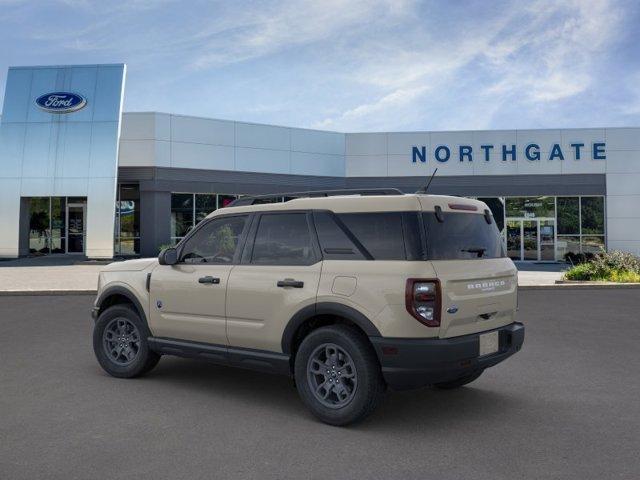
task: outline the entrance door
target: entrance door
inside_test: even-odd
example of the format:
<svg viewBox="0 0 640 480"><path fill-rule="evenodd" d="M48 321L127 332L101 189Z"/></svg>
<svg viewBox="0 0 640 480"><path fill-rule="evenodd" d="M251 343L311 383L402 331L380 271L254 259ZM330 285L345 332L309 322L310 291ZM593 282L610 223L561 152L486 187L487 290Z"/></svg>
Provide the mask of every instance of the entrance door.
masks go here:
<svg viewBox="0 0 640 480"><path fill-rule="evenodd" d="M67 206L67 253L73 253L82 254L85 250L85 229L86 219L85 204L75 203L69 203Z"/></svg>
<svg viewBox="0 0 640 480"><path fill-rule="evenodd" d="M537 261L555 261L555 219L542 218L540 219L507 219L506 237L507 243L507 254L512 260Z"/></svg>
<svg viewBox="0 0 640 480"><path fill-rule="evenodd" d="M522 220L523 229L522 242L523 242L522 259L525 260L534 261L539 260L538 255L538 220Z"/></svg>
<svg viewBox="0 0 640 480"><path fill-rule="evenodd" d="M540 260L545 261L555 261L555 220L539 220L540 255Z"/></svg>
<svg viewBox="0 0 640 480"><path fill-rule="evenodd" d="M507 220L507 226L506 231L507 239L507 254L510 259L518 261L522 259L522 220Z"/></svg>

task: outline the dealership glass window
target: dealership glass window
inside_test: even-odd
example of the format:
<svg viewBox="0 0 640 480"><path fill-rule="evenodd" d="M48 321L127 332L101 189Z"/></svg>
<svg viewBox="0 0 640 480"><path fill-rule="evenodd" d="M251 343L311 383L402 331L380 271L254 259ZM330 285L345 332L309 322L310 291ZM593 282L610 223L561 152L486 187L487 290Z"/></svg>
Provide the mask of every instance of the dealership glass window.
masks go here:
<svg viewBox="0 0 640 480"><path fill-rule="evenodd" d="M597 252L605 245L605 236L604 196L574 196L568 197L560 196L558 197L507 197L505 201L507 218L538 218L544 216L550 218L556 218L557 226L556 249L556 258L561 260L566 253ZM555 211L551 206L555 200Z"/></svg>
<svg viewBox="0 0 640 480"><path fill-rule="evenodd" d="M582 236L581 247L583 253L597 253L604 249L605 243L604 236Z"/></svg>
<svg viewBox="0 0 640 480"><path fill-rule="evenodd" d="M581 197L581 220L582 234L595 234L604 235L604 197Z"/></svg>
<svg viewBox="0 0 640 480"><path fill-rule="evenodd" d="M52 197L51 200L51 246L50 244L51 253L66 253L66 230L65 226L66 222L66 207L67 199L63 197ZM76 203L81 203L85 202L85 199L78 199Z"/></svg>
<svg viewBox="0 0 640 480"><path fill-rule="evenodd" d="M580 253L580 236L558 235L556 245L557 258L562 260L567 253Z"/></svg>
<svg viewBox="0 0 640 480"><path fill-rule="evenodd" d="M116 254L123 255L135 255L140 253L140 195L138 185L130 185L122 184L118 186L116 206L116 213L115 236L114 249Z"/></svg>
<svg viewBox="0 0 640 480"><path fill-rule="evenodd" d="M194 194L172 194L171 199L171 236L175 243L185 236L188 231L193 227L195 214L194 213Z"/></svg>
<svg viewBox="0 0 640 480"><path fill-rule="evenodd" d="M216 210L216 194L195 194L195 224L197 224L201 221L210 213Z"/></svg>
<svg viewBox="0 0 640 480"><path fill-rule="evenodd" d="M580 233L580 216L579 197L557 197L557 209L558 235L574 235Z"/></svg>
<svg viewBox="0 0 640 480"><path fill-rule="evenodd" d="M555 216L555 197L541 196L539 197L510 197L506 198L506 216L509 217L532 218L539 218L543 217L552 218Z"/></svg>
<svg viewBox="0 0 640 480"><path fill-rule="evenodd" d="M178 243L191 229L205 218L210 213L218 208L222 208L227 206L238 197L233 195L227 195L191 193L171 193L171 240L173 244Z"/></svg>
<svg viewBox="0 0 640 480"><path fill-rule="evenodd" d="M226 207L238 197L233 195L217 195L217 202L218 208L222 208Z"/></svg>
<svg viewBox="0 0 640 480"><path fill-rule="evenodd" d="M34 197L29 200L30 223L29 232L29 249L30 253L49 253L50 219L50 197Z"/></svg>
<svg viewBox="0 0 640 480"><path fill-rule="evenodd" d="M82 241L78 250L68 249L67 206L72 203L83 204L86 210L86 197L30 197L29 202L29 251L33 254L52 254L81 253L84 249ZM80 225L81 230L78 235L84 238L84 221Z"/></svg>

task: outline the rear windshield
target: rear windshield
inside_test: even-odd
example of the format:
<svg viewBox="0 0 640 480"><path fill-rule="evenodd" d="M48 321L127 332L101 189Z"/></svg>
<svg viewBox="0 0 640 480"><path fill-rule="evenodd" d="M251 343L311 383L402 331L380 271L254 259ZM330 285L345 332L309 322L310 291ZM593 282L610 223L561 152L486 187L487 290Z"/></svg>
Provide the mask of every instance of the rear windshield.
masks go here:
<svg viewBox="0 0 640 480"><path fill-rule="evenodd" d="M475 213L441 212L440 222L434 212L424 212L423 216L426 233L427 247L427 259L433 260L482 259L506 257L506 254L500 234L491 216L491 223L487 223L484 215Z"/></svg>

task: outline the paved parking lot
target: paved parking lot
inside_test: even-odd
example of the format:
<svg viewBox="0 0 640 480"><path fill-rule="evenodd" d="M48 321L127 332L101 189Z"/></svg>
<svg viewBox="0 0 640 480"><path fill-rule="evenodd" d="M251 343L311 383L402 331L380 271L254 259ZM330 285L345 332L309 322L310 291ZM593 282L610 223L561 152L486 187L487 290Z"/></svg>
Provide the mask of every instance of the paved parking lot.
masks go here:
<svg viewBox="0 0 640 480"><path fill-rule="evenodd" d="M443 479L638 478L640 434L640 296L637 290L588 290L521 291L520 314L528 329L523 352L491 370L472 385L457 391L424 390L389 394L381 408L363 424L344 429L319 424L305 412L289 379L166 357L148 377L123 381L106 376L94 360L90 342L89 296L0 297L0 479L249 478L272 479L290 478Z"/></svg>

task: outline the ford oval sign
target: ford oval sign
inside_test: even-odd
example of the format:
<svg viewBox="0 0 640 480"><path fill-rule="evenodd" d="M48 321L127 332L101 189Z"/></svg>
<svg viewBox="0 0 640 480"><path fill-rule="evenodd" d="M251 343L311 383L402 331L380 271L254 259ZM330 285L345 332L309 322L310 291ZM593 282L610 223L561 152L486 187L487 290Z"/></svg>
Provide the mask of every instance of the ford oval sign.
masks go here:
<svg viewBox="0 0 640 480"><path fill-rule="evenodd" d="M66 92L54 92L45 94L37 98L35 102L39 108L47 112L57 114L63 114L75 112L85 107L87 102L85 98L78 94Z"/></svg>

